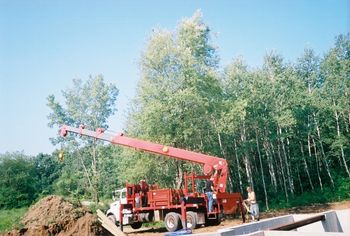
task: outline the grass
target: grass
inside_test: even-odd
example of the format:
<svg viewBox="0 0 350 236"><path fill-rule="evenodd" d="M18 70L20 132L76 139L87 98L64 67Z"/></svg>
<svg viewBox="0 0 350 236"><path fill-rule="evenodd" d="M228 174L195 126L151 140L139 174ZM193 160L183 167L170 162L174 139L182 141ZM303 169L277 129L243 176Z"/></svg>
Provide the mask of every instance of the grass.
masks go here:
<svg viewBox="0 0 350 236"><path fill-rule="evenodd" d="M19 208L4 210L6 209L0 209L0 233L6 231L16 228L20 228L21 226L20 221L21 217L25 214L28 208L26 207L22 207L24 208Z"/></svg>
<svg viewBox="0 0 350 236"><path fill-rule="evenodd" d="M162 221L156 221L154 222L147 222L143 223L143 225L141 226L146 227L154 227L159 228L164 227L164 222Z"/></svg>

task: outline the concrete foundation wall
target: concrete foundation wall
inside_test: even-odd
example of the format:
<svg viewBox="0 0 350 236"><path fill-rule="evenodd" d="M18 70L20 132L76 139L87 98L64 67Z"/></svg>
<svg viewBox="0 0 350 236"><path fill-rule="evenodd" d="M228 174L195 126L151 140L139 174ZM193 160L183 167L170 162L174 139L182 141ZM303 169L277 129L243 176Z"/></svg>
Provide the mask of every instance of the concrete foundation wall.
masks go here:
<svg viewBox="0 0 350 236"><path fill-rule="evenodd" d="M317 222L298 228L297 231L304 232L335 232L348 233L350 236L350 209L348 210L331 211L315 214L303 214L293 215L295 221L297 221L305 219L309 217L315 216L320 214L324 214L326 218L325 221L321 221Z"/></svg>
<svg viewBox="0 0 350 236"><path fill-rule="evenodd" d="M219 230L217 232L197 234L195 235L206 236L226 236L237 235L260 236L275 236L279 235L284 236L329 236L345 236L350 235L350 209L345 210L335 211L330 211L322 213L312 214L307 214L289 215L267 219L263 220L259 222L255 222ZM269 231L269 229L306 219L317 215L325 215L325 220L316 222L311 224L300 227L293 231Z"/></svg>
<svg viewBox="0 0 350 236"><path fill-rule="evenodd" d="M348 210L342 210L336 211L337 217L344 233L347 233L345 234L350 235L350 209L346 209Z"/></svg>
<svg viewBox="0 0 350 236"><path fill-rule="evenodd" d="M331 232L333 233L325 232L308 232L290 231L264 231L264 236L348 236L343 233L337 233Z"/></svg>
<svg viewBox="0 0 350 236"><path fill-rule="evenodd" d="M294 221L294 219L292 215L285 215L287 216L274 217L276 218L262 220L258 222L253 222L238 226L230 228L219 230L218 231L222 236L237 235L241 235L248 234L254 232L263 230L267 230L276 226L277 225L282 225L295 222Z"/></svg>

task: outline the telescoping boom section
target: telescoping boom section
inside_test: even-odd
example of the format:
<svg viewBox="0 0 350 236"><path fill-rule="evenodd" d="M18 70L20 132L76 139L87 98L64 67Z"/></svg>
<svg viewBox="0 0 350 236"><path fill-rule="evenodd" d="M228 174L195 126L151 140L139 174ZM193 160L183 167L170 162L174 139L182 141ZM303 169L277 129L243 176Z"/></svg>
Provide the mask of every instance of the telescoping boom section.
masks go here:
<svg viewBox="0 0 350 236"><path fill-rule="evenodd" d="M203 171L204 175L212 176L214 187L218 193L226 193L226 185L228 173L228 165L225 159L204 154L173 147L168 146L138 139L134 138L127 137L122 133L115 134L111 134L107 133L103 128L99 128L95 131L87 130L82 124L77 128L65 125L61 128L60 132L61 136L65 137L69 132L91 137L109 142L113 144L120 145L151 153L157 154L191 162L196 163L203 165Z"/></svg>

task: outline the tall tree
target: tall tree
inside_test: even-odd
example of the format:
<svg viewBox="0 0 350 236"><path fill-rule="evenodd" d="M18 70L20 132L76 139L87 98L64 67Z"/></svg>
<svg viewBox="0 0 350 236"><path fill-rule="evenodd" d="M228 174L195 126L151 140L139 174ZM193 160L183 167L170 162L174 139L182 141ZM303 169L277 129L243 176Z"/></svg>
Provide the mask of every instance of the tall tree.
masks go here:
<svg viewBox="0 0 350 236"><path fill-rule="evenodd" d="M90 129L95 129L99 127L108 128L107 121L110 116L116 111L115 103L119 92L115 85L106 83L102 75L91 77L84 82L80 79L74 79L72 87L61 92L66 106L61 105L56 99L54 95L49 95L47 99L51 112L48 117L50 127L58 128L64 124L73 126L77 126L83 124ZM78 170L84 172L85 179L89 186L90 191L93 197L94 201L99 202L99 197L98 193L100 176L99 169L98 155L97 153L98 141L93 139L85 138L79 138L75 135L71 135L65 139L61 137L54 137L51 139L53 144L64 143L68 151L73 152L78 158L75 160L80 162L82 169ZM82 147L88 148L82 151Z"/></svg>
<svg viewBox="0 0 350 236"><path fill-rule="evenodd" d="M335 134L331 146L332 149L340 159L340 163L350 179L350 171L347 163L349 160L349 155L345 155L350 152L349 138L350 116L350 61L350 32L346 35L341 35L336 38L335 47L328 52L322 62L321 67L322 78L324 78L324 85L321 92L322 95L327 97L327 106L332 114L333 118L334 129L333 133Z"/></svg>
<svg viewBox="0 0 350 236"><path fill-rule="evenodd" d="M181 148L185 148L197 151L217 153L213 149L219 141L213 130L219 105L220 83L216 75L217 59L215 48L210 43L210 29L203 23L201 14L198 10L191 18L185 19L180 23L174 33L164 30L158 30L153 33L141 58L141 68L142 76L138 86L134 112L130 114L128 132L132 135ZM182 174L185 169L197 169L192 164L169 160L164 160L165 165L174 165L177 170L177 186L182 185ZM148 162L153 162L152 167L157 166L158 159L148 159Z"/></svg>

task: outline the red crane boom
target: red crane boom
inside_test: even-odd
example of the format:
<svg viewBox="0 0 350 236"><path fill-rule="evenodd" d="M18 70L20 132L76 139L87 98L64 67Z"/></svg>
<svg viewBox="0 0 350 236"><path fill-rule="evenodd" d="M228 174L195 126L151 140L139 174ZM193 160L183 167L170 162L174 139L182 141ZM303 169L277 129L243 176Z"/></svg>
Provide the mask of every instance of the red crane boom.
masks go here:
<svg viewBox="0 0 350 236"><path fill-rule="evenodd" d="M77 128L65 125L60 130L60 135L64 137L70 132L91 137L109 142L113 144L120 145L141 150L146 152L158 154L169 157L173 158L192 162L197 163L203 165L203 173L206 175L212 175L213 180L215 189L219 192L224 193L226 189L226 185L228 173L228 165L226 160L222 158L217 157L186 150L178 148L170 147L165 145L154 143L147 141L137 139L124 136L122 133L117 134L113 134L105 133L105 129L99 128L95 131L87 130L82 124Z"/></svg>

